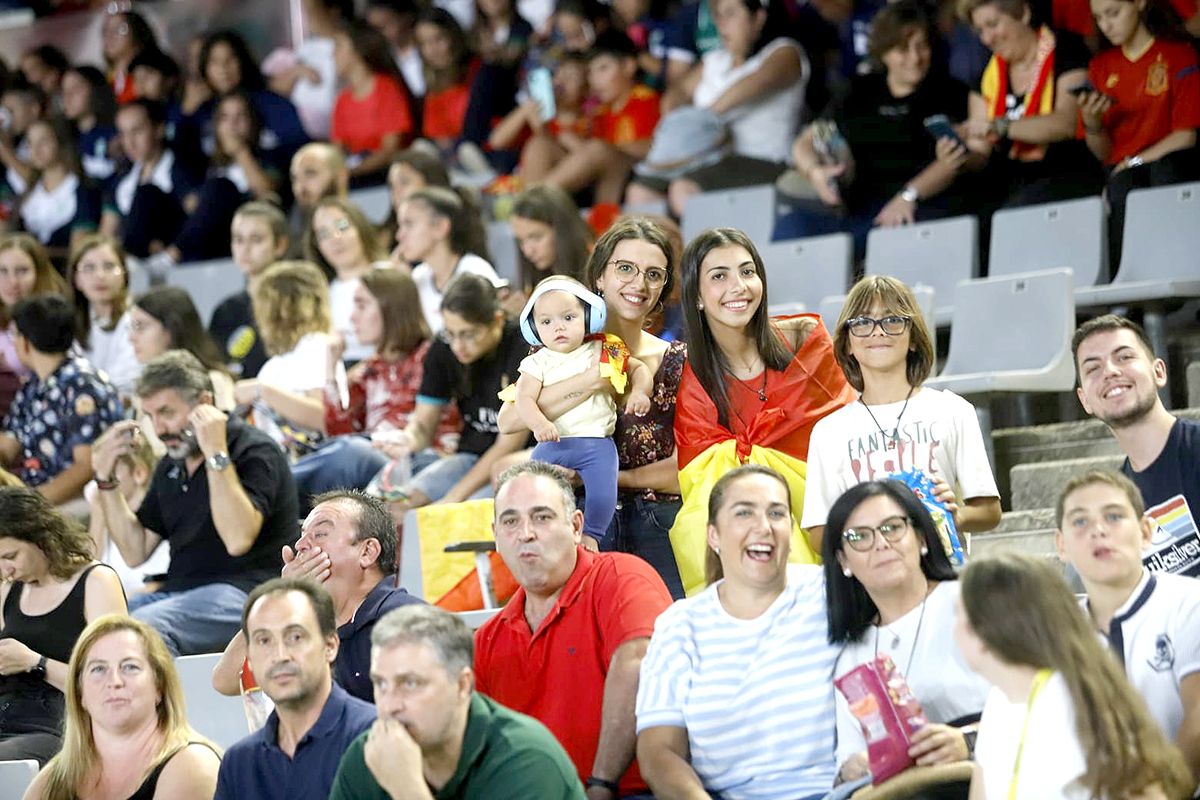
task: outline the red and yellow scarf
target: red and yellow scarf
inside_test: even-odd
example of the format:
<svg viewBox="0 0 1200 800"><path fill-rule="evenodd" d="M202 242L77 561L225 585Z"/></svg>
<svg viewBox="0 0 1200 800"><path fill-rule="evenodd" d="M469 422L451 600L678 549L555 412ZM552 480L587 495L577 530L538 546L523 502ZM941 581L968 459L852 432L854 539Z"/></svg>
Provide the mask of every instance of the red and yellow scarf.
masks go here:
<svg viewBox="0 0 1200 800"><path fill-rule="evenodd" d="M1025 97L1024 119L1053 112L1055 99L1054 58L1056 39L1049 27L1044 26L1039 29L1034 83ZM999 55L993 54L984 71L981 82L981 92L987 105L989 120L1005 116L1007 112L1007 98L1009 91L1009 66ZM1046 155L1046 146L1015 141L1011 143L1010 158L1020 161L1040 161Z"/></svg>

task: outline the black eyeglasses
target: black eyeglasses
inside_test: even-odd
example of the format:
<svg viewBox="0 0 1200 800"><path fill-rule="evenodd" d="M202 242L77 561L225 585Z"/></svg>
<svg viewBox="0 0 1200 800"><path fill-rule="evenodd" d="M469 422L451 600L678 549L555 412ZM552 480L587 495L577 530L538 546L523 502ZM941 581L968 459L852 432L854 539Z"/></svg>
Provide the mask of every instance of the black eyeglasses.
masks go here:
<svg viewBox="0 0 1200 800"><path fill-rule="evenodd" d="M878 319L865 316L861 316L848 320L845 324L852 336L863 338L872 335L877 327L881 328L886 335L894 336L903 334L908 328L911 322L911 317L902 315L891 315Z"/></svg>
<svg viewBox="0 0 1200 800"><path fill-rule="evenodd" d="M876 527L860 526L843 530L842 539L853 549L860 552L870 551L875 543L875 537L877 533L887 542L893 544L902 539L909 528L910 522L906 517L899 516L886 519Z"/></svg>

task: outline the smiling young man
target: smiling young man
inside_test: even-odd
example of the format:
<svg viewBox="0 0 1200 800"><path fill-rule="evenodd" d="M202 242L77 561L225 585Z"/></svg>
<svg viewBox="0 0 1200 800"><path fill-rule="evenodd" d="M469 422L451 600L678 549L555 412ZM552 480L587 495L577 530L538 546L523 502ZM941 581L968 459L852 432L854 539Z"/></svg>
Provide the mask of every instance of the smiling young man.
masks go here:
<svg viewBox="0 0 1200 800"><path fill-rule="evenodd" d="M1165 363L1156 357L1142 328L1126 318L1108 314L1084 323L1076 332L1072 342L1079 379L1077 394L1085 412L1107 424L1127 458L1121 471L1138 486L1154 528L1150 547L1143 552L1143 562L1152 570L1200 577L1200 533L1196 527L1200 504L1200 421L1174 418L1164 407L1157 393L1167 382Z"/></svg>
<svg viewBox="0 0 1200 800"><path fill-rule="evenodd" d="M1115 472L1092 471L1069 480L1058 501L1056 545L1059 555L1079 573L1087 593L1082 605L1123 666L1133 686L1142 695L1157 722L1182 751L1194 775L1200 782L1200 625L1200 582L1188 577L1152 572L1143 565L1142 556L1151 541L1153 522L1145 516L1140 490L1127 478Z"/></svg>

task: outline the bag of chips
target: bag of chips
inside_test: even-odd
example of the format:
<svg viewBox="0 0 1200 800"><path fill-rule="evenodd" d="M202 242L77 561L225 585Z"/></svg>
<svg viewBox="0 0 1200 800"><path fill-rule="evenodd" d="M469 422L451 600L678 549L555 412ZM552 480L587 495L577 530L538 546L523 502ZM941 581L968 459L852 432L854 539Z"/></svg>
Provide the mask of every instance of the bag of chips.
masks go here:
<svg viewBox="0 0 1200 800"><path fill-rule="evenodd" d="M889 655L881 654L872 661L862 664L835 680L835 684L846 699L850 710L862 727L868 750L868 757L873 783L877 785L913 765L914 761L908 754L913 734L927 723L923 710Z"/></svg>
<svg viewBox="0 0 1200 800"><path fill-rule="evenodd" d="M966 557L962 539L957 531L953 517L947 510L944 504L936 499L934 481L922 470L913 468L889 477L907 485L929 512L935 524L947 556L955 567L964 567Z"/></svg>

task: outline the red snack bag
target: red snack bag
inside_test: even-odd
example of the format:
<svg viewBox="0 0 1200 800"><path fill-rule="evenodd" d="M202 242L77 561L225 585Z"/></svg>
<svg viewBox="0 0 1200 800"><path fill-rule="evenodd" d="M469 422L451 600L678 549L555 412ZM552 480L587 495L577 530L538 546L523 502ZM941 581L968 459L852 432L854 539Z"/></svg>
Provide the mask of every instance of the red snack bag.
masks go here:
<svg viewBox="0 0 1200 800"><path fill-rule="evenodd" d="M862 664L834 681L836 686L846 699L851 712L860 722L868 747L868 759L873 778L873 784L877 785L913 765L914 761L908 754L913 733L928 723L921 707L889 655L881 654L873 661Z"/></svg>

